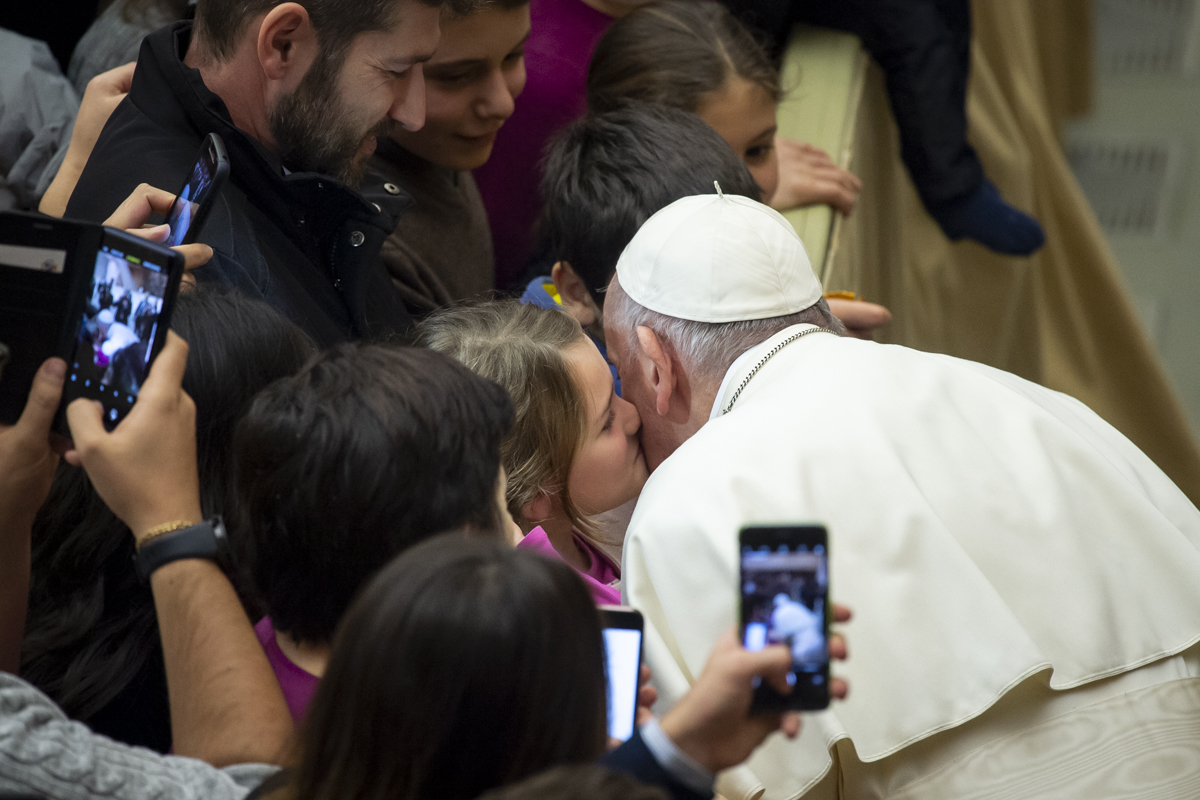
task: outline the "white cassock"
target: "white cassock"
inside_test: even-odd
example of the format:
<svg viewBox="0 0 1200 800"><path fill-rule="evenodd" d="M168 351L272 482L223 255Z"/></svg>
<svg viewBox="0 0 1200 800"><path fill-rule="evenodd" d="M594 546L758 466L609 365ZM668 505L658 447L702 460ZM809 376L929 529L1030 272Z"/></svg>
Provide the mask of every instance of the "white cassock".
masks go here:
<svg viewBox="0 0 1200 800"><path fill-rule="evenodd" d="M851 659L834 667L852 683L850 697L824 712L806 715L802 735L793 742L774 734L746 764L722 774L717 789L730 800L752 797L766 788L766 797L1022 798L1200 797L1200 646L1200 534L1200 512L1140 450L1080 402L982 364L816 332L785 346L753 377L729 414L711 420L650 476L627 531L623 570L626 598L646 616L646 652L664 708L674 703L704 666L715 639L738 620L738 531L749 523L820 522L829 527L831 598L853 608L855 619L846 629ZM803 325L771 337L733 364L713 410L722 409L762 355Z"/></svg>

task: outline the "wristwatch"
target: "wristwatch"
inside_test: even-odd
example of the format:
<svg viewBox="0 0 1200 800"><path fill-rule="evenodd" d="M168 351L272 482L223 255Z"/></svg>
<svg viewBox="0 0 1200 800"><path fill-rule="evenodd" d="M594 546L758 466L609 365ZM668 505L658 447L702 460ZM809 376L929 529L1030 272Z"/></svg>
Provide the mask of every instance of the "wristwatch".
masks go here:
<svg viewBox="0 0 1200 800"><path fill-rule="evenodd" d="M148 581L152 573L160 567L177 560L195 558L201 558L217 561L223 553L226 545L226 531L220 515L200 523L154 537L138 549L136 557L136 566L139 577L143 582Z"/></svg>

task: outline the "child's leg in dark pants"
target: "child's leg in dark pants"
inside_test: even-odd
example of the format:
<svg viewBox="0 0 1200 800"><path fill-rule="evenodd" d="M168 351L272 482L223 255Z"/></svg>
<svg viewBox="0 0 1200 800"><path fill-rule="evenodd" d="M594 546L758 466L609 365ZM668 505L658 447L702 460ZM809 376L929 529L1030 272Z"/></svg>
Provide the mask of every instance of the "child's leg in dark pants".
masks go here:
<svg viewBox="0 0 1200 800"><path fill-rule="evenodd" d="M1026 254L1038 249L1045 237L1037 221L1005 203L986 176L977 155L967 141L966 94L970 62L971 21L969 0L792 0L788 19L778 14L779 7L768 2L761 11L762 0L729 0L730 6L748 11L748 17L784 24L774 32L785 35L796 20L855 33L884 72L891 106L900 132L902 156L925 206L951 239L972 238L1001 253ZM765 12L768 7L776 13L773 18Z"/></svg>

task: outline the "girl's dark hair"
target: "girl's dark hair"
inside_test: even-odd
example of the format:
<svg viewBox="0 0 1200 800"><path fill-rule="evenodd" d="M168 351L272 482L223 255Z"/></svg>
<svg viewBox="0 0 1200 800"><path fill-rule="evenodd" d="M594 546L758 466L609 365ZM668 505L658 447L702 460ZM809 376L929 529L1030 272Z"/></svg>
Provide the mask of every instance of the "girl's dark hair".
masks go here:
<svg viewBox="0 0 1200 800"><path fill-rule="evenodd" d="M403 550L439 532L466 525L480 531L498 530L499 508L496 497L501 443L513 425L513 410L506 391L446 356L429 350L382 345L346 344L327 349L296 376L280 380L260 394L237 428L234 446L239 491L248 522L238 557L247 568L275 629L307 643L328 643L354 597L383 565Z"/></svg>
<svg viewBox="0 0 1200 800"><path fill-rule="evenodd" d="M135 575L133 539L127 527L110 512L92 488L83 470L63 464L34 523L31 586L20 674L53 698L70 716L87 722L140 675L161 673L161 647L152 596ZM196 400L198 455L203 513L222 513L234 525L237 517L231 480L231 442L234 426L256 392L275 379L298 371L316 350L304 332L261 301L214 287L201 287L177 299L171 327L190 344L183 388Z"/></svg>
<svg viewBox="0 0 1200 800"><path fill-rule="evenodd" d="M665 0L642 6L612 24L597 43L587 76L588 111L601 114L631 101L670 106L695 113L706 94L722 90L730 77L739 77L764 89L774 102L780 98L778 73L765 48L721 3L690 0Z"/></svg>
<svg viewBox="0 0 1200 800"><path fill-rule="evenodd" d="M592 762L604 752L606 707L603 645L599 616L582 581L567 564L511 548L498 538L486 540L456 532L417 545L389 564L363 592L339 629L328 668L315 696L301 735L302 759L293 787L294 800L469 800L490 789L559 765Z"/></svg>

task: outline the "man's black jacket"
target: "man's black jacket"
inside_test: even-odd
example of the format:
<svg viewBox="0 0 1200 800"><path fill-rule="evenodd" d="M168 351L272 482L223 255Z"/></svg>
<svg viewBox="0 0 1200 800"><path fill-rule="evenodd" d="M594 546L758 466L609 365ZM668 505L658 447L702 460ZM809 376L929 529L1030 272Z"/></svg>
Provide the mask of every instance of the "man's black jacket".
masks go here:
<svg viewBox="0 0 1200 800"><path fill-rule="evenodd" d="M183 64L191 33L191 23L184 21L155 32L144 39L129 95L119 104L103 130L68 205L66 217L102 222L142 182L175 193L188 175L204 136L214 131L223 138L230 159L230 175L213 208L199 241L214 247L214 259L195 273L199 281L230 285L273 306L307 331L321 347L357 338L384 338L407 331L412 322L377 254L411 200L401 189L369 174L357 192L329 177L311 173L285 173L275 156L253 138L233 125L223 100L205 87L199 72Z"/></svg>

